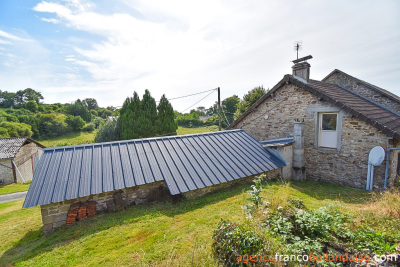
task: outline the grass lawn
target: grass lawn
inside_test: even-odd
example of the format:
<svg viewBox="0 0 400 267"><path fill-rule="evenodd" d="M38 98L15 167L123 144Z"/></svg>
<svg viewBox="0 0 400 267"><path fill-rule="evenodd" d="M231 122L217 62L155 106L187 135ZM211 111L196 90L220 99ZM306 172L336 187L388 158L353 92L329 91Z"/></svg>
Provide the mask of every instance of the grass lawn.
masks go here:
<svg viewBox="0 0 400 267"><path fill-rule="evenodd" d="M47 147L54 147L59 145L62 144L68 143L73 145L84 144L94 143L95 136L97 131L95 131L91 133L86 132L72 133L70 133L60 137L45 140L37 141Z"/></svg>
<svg viewBox="0 0 400 267"><path fill-rule="evenodd" d="M218 126L214 125L210 125L212 126L197 127L189 128L178 126L177 133L178 135L191 134L207 132L211 132L218 131Z"/></svg>
<svg viewBox="0 0 400 267"><path fill-rule="evenodd" d="M123 211L109 214L104 213L68 227L64 226L48 237L43 235L40 208L21 209L23 200L0 204L0 265L33 266L49 266L92 265L119 266L123 265L136 266L215 266L211 248L213 231L221 219L228 219L234 222L245 222L241 207L246 201L249 184L240 184L214 192L194 200L184 200L176 205L169 202L132 206ZM265 187L264 196L271 202L289 196L302 199L308 208L317 208L333 202L340 205L342 209L371 221L371 225L382 228L386 227L384 223L388 218L382 215L375 217L371 212L373 208L382 209L374 204L369 204L373 195L364 191L331 184L311 182L284 184L270 182ZM390 219L391 226L400 224L400 219Z"/></svg>
<svg viewBox="0 0 400 267"><path fill-rule="evenodd" d="M13 193L26 191L29 189L30 183L30 182L26 183L21 183L5 185L0 186L0 195L8 194Z"/></svg>

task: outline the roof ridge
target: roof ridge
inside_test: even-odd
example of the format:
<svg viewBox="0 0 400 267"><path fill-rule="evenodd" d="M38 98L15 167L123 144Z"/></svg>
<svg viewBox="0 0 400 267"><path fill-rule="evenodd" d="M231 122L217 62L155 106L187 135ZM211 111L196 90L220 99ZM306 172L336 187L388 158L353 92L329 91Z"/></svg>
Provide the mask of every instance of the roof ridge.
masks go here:
<svg viewBox="0 0 400 267"><path fill-rule="evenodd" d="M400 113L396 112L396 111L389 108L388 107L373 100L358 93L357 92L346 87L345 86L338 83L335 83L336 85L345 90L355 95L364 99L365 100L369 101L369 102L374 104L400 117Z"/></svg>
<svg viewBox="0 0 400 267"><path fill-rule="evenodd" d="M317 96L320 94L320 98L325 97L328 102L334 101L331 103L342 109L354 115L358 118L368 123L384 133L391 134L393 137L395 134L397 139L400 139L400 133L394 130L389 128L385 125L382 124L378 121L369 117L363 113L360 112L350 106L322 91L318 89L318 87L314 88L311 84L305 84L291 77L291 82L297 85L301 84L305 90L309 91ZM315 81L324 85L335 86L351 94L353 93L349 91L344 89L336 84L327 83L319 81ZM362 99L367 100L373 104L377 105L369 100L370 99L365 99L355 94L354 94ZM399 115L389 110L385 111L391 112L398 117Z"/></svg>
<svg viewBox="0 0 400 267"><path fill-rule="evenodd" d="M381 93L393 100L399 103L400 103L400 97L393 93L387 90L370 83L367 82L349 74L345 72L338 69L336 69L334 70L321 80L321 82L325 82L330 76L337 72L348 76L356 80L357 81L366 85L372 89Z"/></svg>

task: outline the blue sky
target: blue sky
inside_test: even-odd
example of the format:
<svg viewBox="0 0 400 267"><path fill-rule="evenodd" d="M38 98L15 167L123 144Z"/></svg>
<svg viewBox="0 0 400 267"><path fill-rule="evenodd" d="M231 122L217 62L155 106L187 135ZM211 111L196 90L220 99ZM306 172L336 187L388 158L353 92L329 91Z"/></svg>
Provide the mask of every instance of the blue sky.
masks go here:
<svg viewBox="0 0 400 267"><path fill-rule="evenodd" d="M88 97L95 97L101 106L120 106L126 97L137 91L141 94L148 88L157 100L164 93L170 98L220 87L223 98L236 94L240 96L259 84L270 89L286 74L291 72L291 60L295 59L293 45L296 40L302 40L303 46L299 56L313 55L311 71L311 79L321 79L336 68L400 95L400 1L262 1L214 0L192 1L169 0L141 1L86 1L68 0L64 1L0 0L0 90L16 91L30 87L43 93L46 103L67 102ZM201 95L172 102L175 109L181 111L200 99ZM209 106L216 100L216 93L197 105Z"/></svg>

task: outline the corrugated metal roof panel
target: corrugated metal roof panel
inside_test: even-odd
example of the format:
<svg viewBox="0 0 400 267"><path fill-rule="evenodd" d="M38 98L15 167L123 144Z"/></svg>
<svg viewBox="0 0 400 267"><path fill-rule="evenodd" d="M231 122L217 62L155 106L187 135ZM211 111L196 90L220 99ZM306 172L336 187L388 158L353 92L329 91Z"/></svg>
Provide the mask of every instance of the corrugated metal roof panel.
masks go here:
<svg viewBox="0 0 400 267"><path fill-rule="evenodd" d="M285 166L285 162L272 151L263 149L259 142L242 130L233 130L200 134L143 139L64 147L49 148L45 150L36 171L23 207L29 207L57 202L148 183L164 180L173 195L257 174L274 169Z"/></svg>

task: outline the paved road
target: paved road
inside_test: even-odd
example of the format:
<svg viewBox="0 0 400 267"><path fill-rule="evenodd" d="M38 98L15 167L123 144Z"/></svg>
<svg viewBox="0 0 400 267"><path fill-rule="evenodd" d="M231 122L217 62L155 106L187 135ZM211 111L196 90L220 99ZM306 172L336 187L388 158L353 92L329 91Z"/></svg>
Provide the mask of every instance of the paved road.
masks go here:
<svg viewBox="0 0 400 267"><path fill-rule="evenodd" d="M3 195L0 195L0 203L7 202L15 200L24 199L27 193L27 191L23 191L25 192L20 192Z"/></svg>

